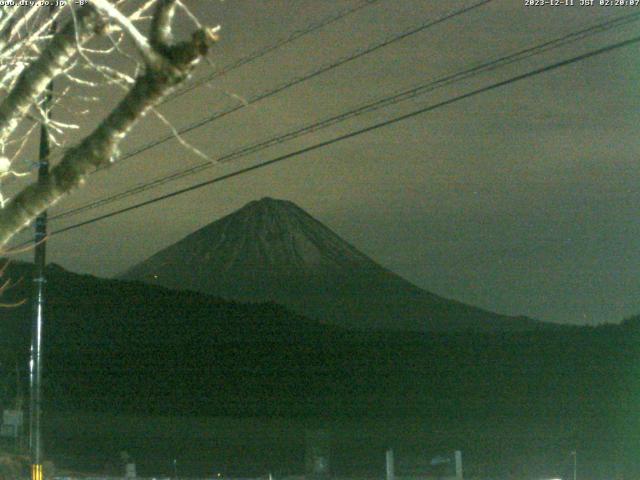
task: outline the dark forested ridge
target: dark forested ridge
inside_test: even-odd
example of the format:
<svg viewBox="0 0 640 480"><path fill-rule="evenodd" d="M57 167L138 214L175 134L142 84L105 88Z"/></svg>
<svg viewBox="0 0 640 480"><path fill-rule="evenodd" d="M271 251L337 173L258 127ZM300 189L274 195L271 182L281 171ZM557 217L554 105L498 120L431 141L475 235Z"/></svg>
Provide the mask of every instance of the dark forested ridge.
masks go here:
<svg viewBox="0 0 640 480"><path fill-rule="evenodd" d="M551 415L573 415L598 407L600 414L614 414L621 409L636 366L638 317L622 324L597 327L566 327L548 331L494 334L422 334L391 332L366 333L350 331L314 322L272 303L246 304L225 301L202 294L73 274L53 265L48 270L45 340L46 374L50 387L61 389L48 398L58 406L173 412L221 414L313 414L322 413L435 414L447 409L466 415L517 412L525 416L546 412ZM4 331L3 350L27 355L30 305L0 310ZM29 296L28 265L14 265L10 275L25 278L5 299L9 301ZM145 398L143 408L138 398Z"/></svg>
<svg viewBox="0 0 640 480"><path fill-rule="evenodd" d="M352 332L308 320L275 304L245 304L228 302L198 293L173 291L160 287L73 274L53 265L48 268L45 340L45 409L51 411L88 411L150 415L248 416L392 418L419 418L440 432L464 430L467 438L490 435L498 427L504 431L542 431L550 438L561 438L572 444L604 445L621 450L626 442L637 442L640 360L640 318L629 319L621 324L596 327L564 327L553 330L496 334L422 334L391 332ZM30 305L1 309L4 401L12 397L13 364L27 365ZM7 301L29 297L29 265L15 264L7 274L24 280L5 297Z"/></svg>

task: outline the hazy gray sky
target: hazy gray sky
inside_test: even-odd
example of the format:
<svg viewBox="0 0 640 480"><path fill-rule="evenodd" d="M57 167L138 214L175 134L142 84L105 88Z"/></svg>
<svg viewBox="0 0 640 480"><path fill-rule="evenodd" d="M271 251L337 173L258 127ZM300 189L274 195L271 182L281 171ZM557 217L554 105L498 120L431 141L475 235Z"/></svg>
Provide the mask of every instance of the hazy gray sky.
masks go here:
<svg viewBox="0 0 640 480"><path fill-rule="evenodd" d="M49 259L71 270L109 277L250 201L267 195L292 200L380 263L429 291L501 313L521 314L549 321L584 323L615 321L640 312L640 250L638 134L640 98L640 47L635 45L528 79L234 179L57 236L49 242ZM638 7L580 7L526 7L524 0L495 0L489 4L372 53L200 128L184 137L213 158L237 148L345 110L365 102L616 17L640 11ZM475 2L467 0L381 0L346 18L271 53L160 108L178 128L411 27ZM185 0L203 22L222 25L222 40L198 75L203 76L316 21L360 2L330 0ZM56 229L317 142L637 34L640 21L360 117L117 203L51 225ZM52 214L202 161L173 140L95 175L86 187L52 210ZM167 133L166 127L150 117L131 134L123 152Z"/></svg>

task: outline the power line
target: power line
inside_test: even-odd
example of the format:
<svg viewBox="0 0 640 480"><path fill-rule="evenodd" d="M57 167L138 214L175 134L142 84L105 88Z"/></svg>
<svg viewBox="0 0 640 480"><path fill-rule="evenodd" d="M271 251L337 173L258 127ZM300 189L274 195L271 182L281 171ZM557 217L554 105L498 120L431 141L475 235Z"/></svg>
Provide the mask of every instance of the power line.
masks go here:
<svg viewBox="0 0 640 480"><path fill-rule="evenodd" d="M170 95L161 102L160 105L167 103L196 88L247 64L272 52L302 37L321 29L354 13L380 1L381 0L364 0L360 4L340 11L325 18L310 24L303 29L292 32L289 36L284 39L241 58L232 63L227 65L221 69L214 72L204 79L199 80L181 90ZM128 152L119 159L124 160L171 139L176 137L174 133L153 142L147 146L132 152ZM221 112L220 117L224 116L242 107L238 107L228 111ZM178 135L185 133L189 130L177 131ZM104 169L100 167L97 171Z"/></svg>
<svg viewBox="0 0 640 480"><path fill-rule="evenodd" d="M249 167L227 174L133 205L81 222L53 231L50 235L56 235L94 223L192 191L281 162L342 141L412 118L417 116L502 87L532 77L593 57L635 44L640 42L640 35L623 41L536 69L446 100L375 124L295 151Z"/></svg>
<svg viewBox="0 0 640 480"><path fill-rule="evenodd" d="M190 125L179 130L177 134L182 135L237 111L257 102L273 96L283 91L364 56L418 33L489 3L494 0L482 0L474 4L454 11L393 36L343 57L332 63L321 67L304 75L288 81L268 91L260 93L248 99L242 104L215 113ZM156 146L175 138L176 134L172 132L163 137L152 141L121 156L118 162L111 166L99 168L99 171L119 165L124 161Z"/></svg>
<svg viewBox="0 0 640 480"><path fill-rule="evenodd" d="M197 80L184 88L172 94L162 101L161 104L167 103L179 97L236 69L268 54L300 38L323 28L328 25L336 22L362 9L380 1L381 0L365 0L365 1L353 7L342 10L319 21L312 23L302 30L295 31L286 38L280 41L251 53L231 63L202 79Z"/></svg>
<svg viewBox="0 0 640 480"><path fill-rule="evenodd" d="M84 211L91 210L160 186L187 176L194 175L224 162L228 162L298 137L344 121L350 118L374 111L384 107L404 101L434 90L516 62L583 39L591 35L624 25L640 19L640 13L634 13L603 22L563 36L475 66L454 74L447 75L418 86L368 103L342 113L251 145L242 147L219 157L213 161L206 161L135 186L120 192L59 213L51 218L53 220L76 215Z"/></svg>

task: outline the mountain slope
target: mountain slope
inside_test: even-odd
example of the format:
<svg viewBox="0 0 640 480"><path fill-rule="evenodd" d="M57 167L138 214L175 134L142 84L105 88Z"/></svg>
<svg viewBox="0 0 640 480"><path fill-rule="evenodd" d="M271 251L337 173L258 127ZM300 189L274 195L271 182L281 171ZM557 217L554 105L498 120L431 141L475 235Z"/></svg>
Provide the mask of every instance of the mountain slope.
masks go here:
<svg viewBox="0 0 640 480"><path fill-rule="evenodd" d="M130 269L121 278L129 280L139 280L176 289L188 289L244 301L275 301L311 318L347 327L366 330L383 329L410 331L509 331L534 329L545 325L527 318L503 316L432 294L417 287L381 266L346 242L328 228L291 202L265 198L249 203L239 210L195 232Z"/></svg>

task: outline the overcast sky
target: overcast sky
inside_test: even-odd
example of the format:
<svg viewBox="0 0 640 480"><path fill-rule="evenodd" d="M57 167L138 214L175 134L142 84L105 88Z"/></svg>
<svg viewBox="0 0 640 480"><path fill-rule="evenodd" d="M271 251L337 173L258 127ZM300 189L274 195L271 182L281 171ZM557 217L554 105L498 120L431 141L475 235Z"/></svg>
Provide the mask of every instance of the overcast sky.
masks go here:
<svg viewBox="0 0 640 480"><path fill-rule="evenodd" d="M253 199L268 196L292 200L378 262L429 291L501 313L526 315L543 320L587 324L619 321L640 311L640 251L638 134L640 98L640 46L634 45L539 75L239 177L54 237L49 243L48 258L73 271L112 276ZM637 12L640 7L527 7L522 0L495 0L489 4L394 43L193 131L184 138L212 158L378 98L619 16ZM290 43L160 108L177 129L391 36L477 1L466 0L380 0L339 21ZM54 230L251 164L265 160L599 47L638 35L639 21L357 118L147 192L52 224ZM361 2L344 0L185 0L204 24L222 24L222 40L196 76L202 77L321 19ZM86 187L55 207L52 214L203 161L173 140L94 175ZM168 133L166 126L149 117L128 137L124 152ZM83 129L109 106L110 98L94 108Z"/></svg>

